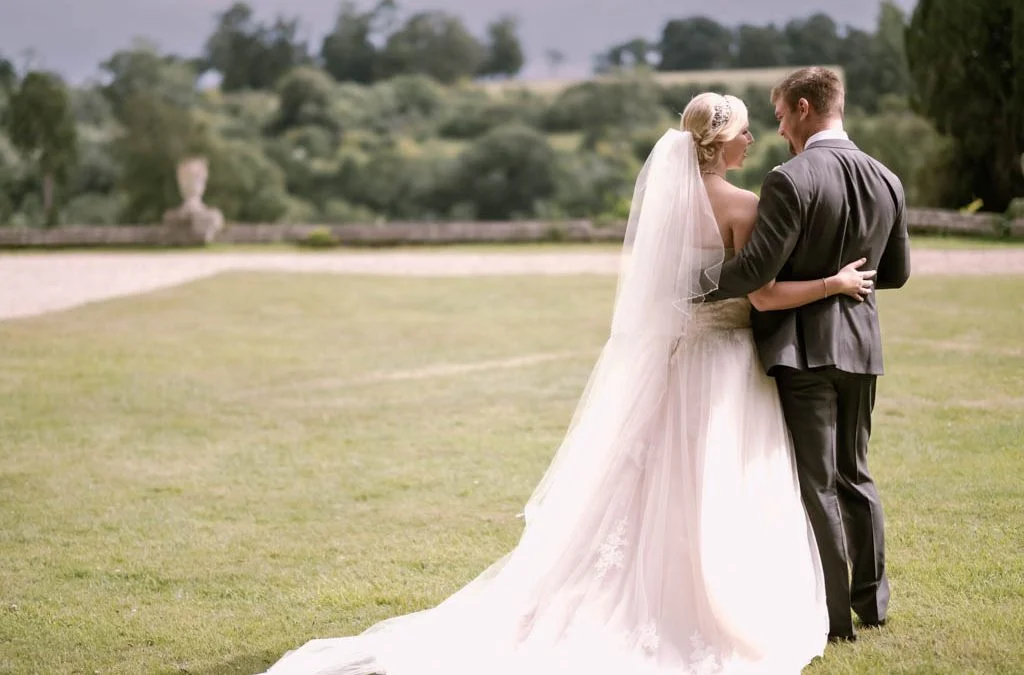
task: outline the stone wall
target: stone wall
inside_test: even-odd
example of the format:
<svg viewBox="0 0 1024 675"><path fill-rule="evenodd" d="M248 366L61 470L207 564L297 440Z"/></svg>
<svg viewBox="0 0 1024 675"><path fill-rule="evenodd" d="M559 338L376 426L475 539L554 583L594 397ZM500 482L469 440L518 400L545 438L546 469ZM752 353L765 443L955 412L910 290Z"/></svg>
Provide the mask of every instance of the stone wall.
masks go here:
<svg viewBox="0 0 1024 675"><path fill-rule="evenodd" d="M625 230L621 224L601 226L583 220L556 222L534 221L489 222L405 223L396 222L379 225L247 224L231 224L217 234L215 242L227 244L270 244L277 243L308 244L312 246L348 245L353 246L439 245L457 243L567 241L621 241ZM62 247L123 246L153 247L183 245L180 233L173 233L162 225L146 226L65 226L47 229L0 227L0 248L36 247L58 248Z"/></svg>
<svg viewBox="0 0 1024 675"><path fill-rule="evenodd" d="M908 209L908 223L911 233L926 234L959 235L971 236L1024 238L1024 219L1009 221L1000 215L987 213L968 214L938 209Z"/></svg>
<svg viewBox="0 0 1024 675"><path fill-rule="evenodd" d="M428 245L483 242L506 243L556 241L588 242L593 241L620 242L624 232L624 224L598 225L586 220L556 222L532 221L497 222L391 223L379 225L242 224L227 225L216 237L216 242L231 244L257 244L286 243L328 246L335 245L363 246ZM161 247L202 243L182 241L180 234L162 226L63 226L49 229L0 227L0 248L120 247ZM1024 219L1009 222L997 215L985 214L969 215L934 209L912 209L907 213L911 233L972 236L1024 238Z"/></svg>

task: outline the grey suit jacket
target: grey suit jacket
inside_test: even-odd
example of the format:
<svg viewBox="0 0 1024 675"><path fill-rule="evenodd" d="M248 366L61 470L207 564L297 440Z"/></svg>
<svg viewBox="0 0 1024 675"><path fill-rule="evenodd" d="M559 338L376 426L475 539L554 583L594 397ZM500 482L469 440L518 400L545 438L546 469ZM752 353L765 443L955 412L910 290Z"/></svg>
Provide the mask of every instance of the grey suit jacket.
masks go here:
<svg viewBox="0 0 1024 675"><path fill-rule="evenodd" d="M814 143L801 154L769 173L763 184L757 219L750 241L722 268L718 290L706 299L713 300L744 296L773 280L812 280L830 276L843 266L864 256L868 261L862 269L877 269L876 289L900 288L910 276L910 257L903 186L897 177L879 162L858 149L854 143L844 140L826 140ZM762 363L767 372L781 365L803 370L831 366L847 372L880 375L883 371L881 336L874 292L862 304L841 294L792 310L761 312L752 310L752 327Z"/></svg>

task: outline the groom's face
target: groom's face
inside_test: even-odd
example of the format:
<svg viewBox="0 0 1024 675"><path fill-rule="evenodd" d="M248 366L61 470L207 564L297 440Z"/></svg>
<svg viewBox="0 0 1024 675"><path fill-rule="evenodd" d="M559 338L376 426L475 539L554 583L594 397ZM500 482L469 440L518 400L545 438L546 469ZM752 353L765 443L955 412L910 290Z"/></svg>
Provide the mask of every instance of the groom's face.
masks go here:
<svg viewBox="0 0 1024 675"><path fill-rule="evenodd" d="M805 132L807 119L809 111L809 105L805 99L800 99L794 107L790 108L782 96L775 103L775 113L779 124L778 133L788 141L790 151L793 156L802 152L808 136Z"/></svg>

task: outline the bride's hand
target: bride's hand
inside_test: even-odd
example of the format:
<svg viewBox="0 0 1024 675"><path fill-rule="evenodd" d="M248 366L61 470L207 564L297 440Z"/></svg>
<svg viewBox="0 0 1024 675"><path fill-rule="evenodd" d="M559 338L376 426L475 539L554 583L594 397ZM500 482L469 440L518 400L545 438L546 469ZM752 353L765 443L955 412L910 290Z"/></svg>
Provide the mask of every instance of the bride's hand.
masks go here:
<svg viewBox="0 0 1024 675"><path fill-rule="evenodd" d="M867 271L862 271L858 269L868 261L865 257L844 266L835 276L828 278L828 286L829 294L844 294L860 302L871 292L874 284L872 279L876 274L875 270Z"/></svg>

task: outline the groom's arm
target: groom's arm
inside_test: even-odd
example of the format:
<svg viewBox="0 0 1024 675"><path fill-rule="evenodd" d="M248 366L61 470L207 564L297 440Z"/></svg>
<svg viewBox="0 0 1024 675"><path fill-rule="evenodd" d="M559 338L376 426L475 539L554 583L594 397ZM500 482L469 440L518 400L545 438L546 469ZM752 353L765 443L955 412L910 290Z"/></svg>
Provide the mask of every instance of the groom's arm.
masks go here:
<svg viewBox="0 0 1024 675"><path fill-rule="evenodd" d="M895 289L900 288L906 283L910 276L910 252L905 203L901 200L898 204L898 211L896 220L878 264L876 280L876 289Z"/></svg>
<svg viewBox="0 0 1024 675"><path fill-rule="evenodd" d="M791 180L781 170L771 171L763 182L757 217L750 239L734 258L723 264L719 280L718 290L708 296L707 300L720 300L728 298L743 297L764 286L775 278L793 251L801 232L801 213L799 196Z"/></svg>

